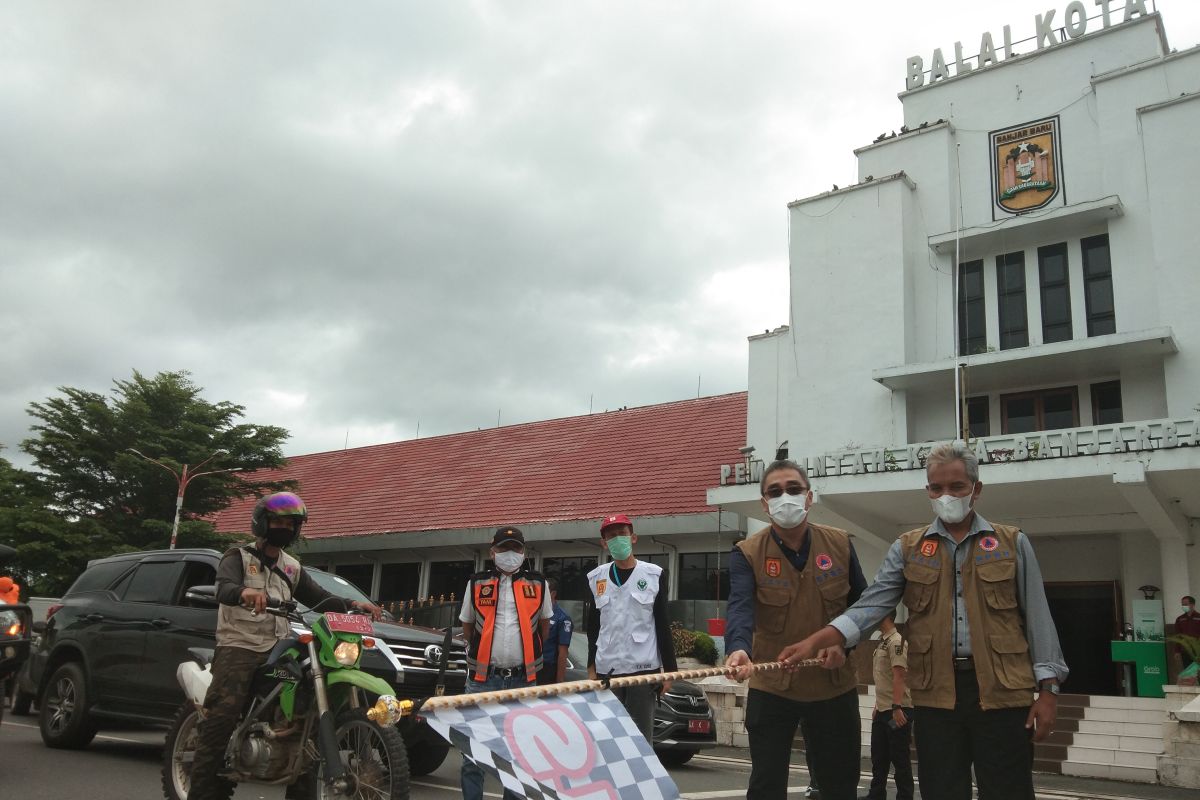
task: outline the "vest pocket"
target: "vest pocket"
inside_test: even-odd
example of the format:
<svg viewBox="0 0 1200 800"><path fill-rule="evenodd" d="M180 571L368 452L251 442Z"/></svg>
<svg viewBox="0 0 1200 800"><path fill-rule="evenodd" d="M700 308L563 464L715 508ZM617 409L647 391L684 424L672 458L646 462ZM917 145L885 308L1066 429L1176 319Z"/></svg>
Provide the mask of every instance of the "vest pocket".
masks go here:
<svg viewBox="0 0 1200 800"><path fill-rule="evenodd" d="M999 610L1018 608L1015 581L1016 564L1014 559L977 566L976 570L982 585L987 603L992 608Z"/></svg>
<svg viewBox="0 0 1200 800"><path fill-rule="evenodd" d="M756 611L755 626L765 633L772 634L777 634L782 632L787 621L787 607L790 602L790 592L786 589L777 589L758 587L756 597L759 607Z"/></svg>
<svg viewBox="0 0 1200 800"><path fill-rule="evenodd" d="M931 570L906 567L904 571L906 582L903 597L904 604L910 612L923 612L931 605L936 592L939 573Z"/></svg>
<svg viewBox="0 0 1200 800"><path fill-rule="evenodd" d="M908 667L907 676L909 689L925 690L930 688L933 676L932 649L933 635L919 634L914 634L909 637Z"/></svg>
<svg viewBox="0 0 1200 800"><path fill-rule="evenodd" d="M832 581L828 580L819 587L826 621L831 620L843 613L847 607L847 599L850 587L848 578L840 578Z"/></svg>
<svg viewBox="0 0 1200 800"><path fill-rule="evenodd" d="M1035 680L1028 650L1028 643L1024 636L1019 634L994 634L989 637L989 645L994 655L993 663L998 681L1004 687L1010 689L1034 689Z"/></svg>

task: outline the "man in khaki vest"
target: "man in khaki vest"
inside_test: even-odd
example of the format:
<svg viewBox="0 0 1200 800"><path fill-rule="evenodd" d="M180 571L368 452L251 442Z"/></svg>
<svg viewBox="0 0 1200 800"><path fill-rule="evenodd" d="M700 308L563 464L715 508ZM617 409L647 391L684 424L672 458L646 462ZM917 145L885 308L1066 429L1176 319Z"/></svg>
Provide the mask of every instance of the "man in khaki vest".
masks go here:
<svg viewBox="0 0 1200 800"><path fill-rule="evenodd" d="M1038 564L1028 539L1017 528L989 523L973 508L982 490L975 452L959 443L936 446L926 460L927 492L937 518L930 525L902 534L889 550L873 584L847 612L816 633L780 652L780 659L797 661L835 644L854 645L903 599L908 609L908 683L913 700L921 796L938 800L969 800L973 765L981 798L1033 800L1032 742L1046 739L1055 723L1058 688L1068 673L1050 613Z"/></svg>
<svg viewBox="0 0 1200 800"><path fill-rule="evenodd" d="M767 467L760 483L761 501L773 524L736 545L730 557L730 589L725 640L728 666L738 667L735 678L750 681L745 716L752 764L747 796L751 800L781 800L787 796L791 748L798 725L803 721L812 773L822 800L854 800L857 794L860 760L860 729L856 677L840 643L833 643L820 654L828 670L814 669L752 673L752 662L770 662L789 643L820 629L846 610L867 587L856 554L845 531L809 522L807 516L813 497L807 475L797 463L781 459Z"/></svg>
<svg viewBox="0 0 1200 800"><path fill-rule="evenodd" d="M296 600L321 611L346 611L353 607L369 613L378 621L383 611L376 605L334 597L319 586L284 549L297 540L308 513L302 500L295 494L282 491L260 499L253 510L251 524L256 540L253 545L231 548L222 557L216 577L216 594L219 604L216 643L212 665L212 681L205 698L205 715L199 726L187 800L223 800L230 797L235 785L217 774L224 769L223 756L242 711L256 670L266 662L274 645L290 631L288 622L280 617L263 613L269 601ZM289 787L287 796L293 796L293 787Z"/></svg>

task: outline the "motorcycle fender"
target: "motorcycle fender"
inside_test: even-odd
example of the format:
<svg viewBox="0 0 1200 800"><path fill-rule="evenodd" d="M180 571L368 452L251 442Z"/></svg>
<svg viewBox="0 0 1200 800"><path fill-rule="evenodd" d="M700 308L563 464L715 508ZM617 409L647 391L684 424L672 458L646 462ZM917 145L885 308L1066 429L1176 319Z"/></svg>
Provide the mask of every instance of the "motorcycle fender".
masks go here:
<svg viewBox="0 0 1200 800"><path fill-rule="evenodd" d="M383 680L379 678L358 670L336 670L326 674L326 682L330 687L340 684L350 684L377 695L389 695L394 694L393 688Z"/></svg>
<svg viewBox="0 0 1200 800"><path fill-rule="evenodd" d="M177 680L184 691L185 696L199 706L203 704L209 687L212 681L212 672L207 668L203 668L193 661L187 661L179 664L176 674Z"/></svg>

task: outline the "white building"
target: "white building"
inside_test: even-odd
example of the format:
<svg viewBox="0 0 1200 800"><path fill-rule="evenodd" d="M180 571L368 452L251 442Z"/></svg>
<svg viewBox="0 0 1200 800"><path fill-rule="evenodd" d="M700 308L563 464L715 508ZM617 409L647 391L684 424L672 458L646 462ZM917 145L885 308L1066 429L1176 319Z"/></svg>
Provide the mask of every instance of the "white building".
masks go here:
<svg viewBox="0 0 1200 800"><path fill-rule="evenodd" d="M989 519L1017 524L1032 538L1057 618L1076 621L1062 638L1080 692L1111 693L1116 685L1106 643L1127 619L1143 585L1161 587L1169 624L1182 594L1200 594L1200 410L1200 220L1195 193L1200 189L1200 49L1170 50L1159 14L1114 0L1089 20L1071 2L1055 30L1005 47L1001 35L981 37L981 57L912 59L901 95L904 127L856 150L859 183L790 203L791 324L750 339L748 443L766 463L781 449L808 468L819 500L813 518L851 530L869 579L895 535L931 520L921 459L932 443L963 437L956 412L983 461L981 511ZM713 505L763 519L756 485L727 483L708 492Z"/></svg>

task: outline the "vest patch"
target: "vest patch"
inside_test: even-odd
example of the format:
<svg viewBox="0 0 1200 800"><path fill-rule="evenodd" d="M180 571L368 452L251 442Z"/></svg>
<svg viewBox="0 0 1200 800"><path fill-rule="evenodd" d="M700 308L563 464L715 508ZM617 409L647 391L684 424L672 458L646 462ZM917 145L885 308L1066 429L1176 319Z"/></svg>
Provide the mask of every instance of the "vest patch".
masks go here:
<svg viewBox="0 0 1200 800"><path fill-rule="evenodd" d="M909 563L917 564L940 570L941 566L941 558L928 558L914 551L908 558Z"/></svg>
<svg viewBox="0 0 1200 800"><path fill-rule="evenodd" d="M823 571L827 571L831 569L833 565L833 559L826 553L821 553L816 556L814 563L817 567Z"/></svg>
<svg viewBox="0 0 1200 800"><path fill-rule="evenodd" d="M492 596L494 590L492 585L485 584L480 587L480 596L483 598L487 598Z"/></svg>
<svg viewBox="0 0 1200 800"><path fill-rule="evenodd" d="M779 577L782 572L782 563L780 558L770 557L765 560L765 571L768 576L773 577Z"/></svg>
<svg viewBox="0 0 1200 800"><path fill-rule="evenodd" d="M258 566L254 564L247 565L247 573L250 575L256 575L260 572Z"/></svg>
<svg viewBox="0 0 1200 800"><path fill-rule="evenodd" d="M980 539L979 545L982 550L989 552L995 551L999 544L998 540L994 536L986 535Z"/></svg>
<svg viewBox="0 0 1200 800"><path fill-rule="evenodd" d="M1013 557L1011 551L1006 550L1004 551L999 551L977 554L973 562L977 565L987 563L994 561L1007 560Z"/></svg>
<svg viewBox="0 0 1200 800"><path fill-rule="evenodd" d="M637 586L639 590L645 590L648 585L646 579L641 579L637 582Z"/></svg>
<svg viewBox="0 0 1200 800"><path fill-rule="evenodd" d="M532 598L536 597L537 591L535 586L527 583L522 586L523 595L528 598Z"/></svg>
<svg viewBox="0 0 1200 800"><path fill-rule="evenodd" d="M925 539L920 546L920 553L927 558L934 556L938 548L938 541L935 539Z"/></svg>
<svg viewBox="0 0 1200 800"><path fill-rule="evenodd" d="M296 573L296 569L290 565L284 565L284 573L290 578Z"/></svg>
<svg viewBox="0 0 1200 800"><path fill-rule="evenodd" d="M479 600L479 606L495 606L497 601L495 597L481 597Z"/></svg>
<svg viewBox="0 0 1200 800"><path fill-rule="evenodd" d="M607 583L607 579L598 579L596 586L596 593L597 597L604 595L606 589Z"/></svg>

